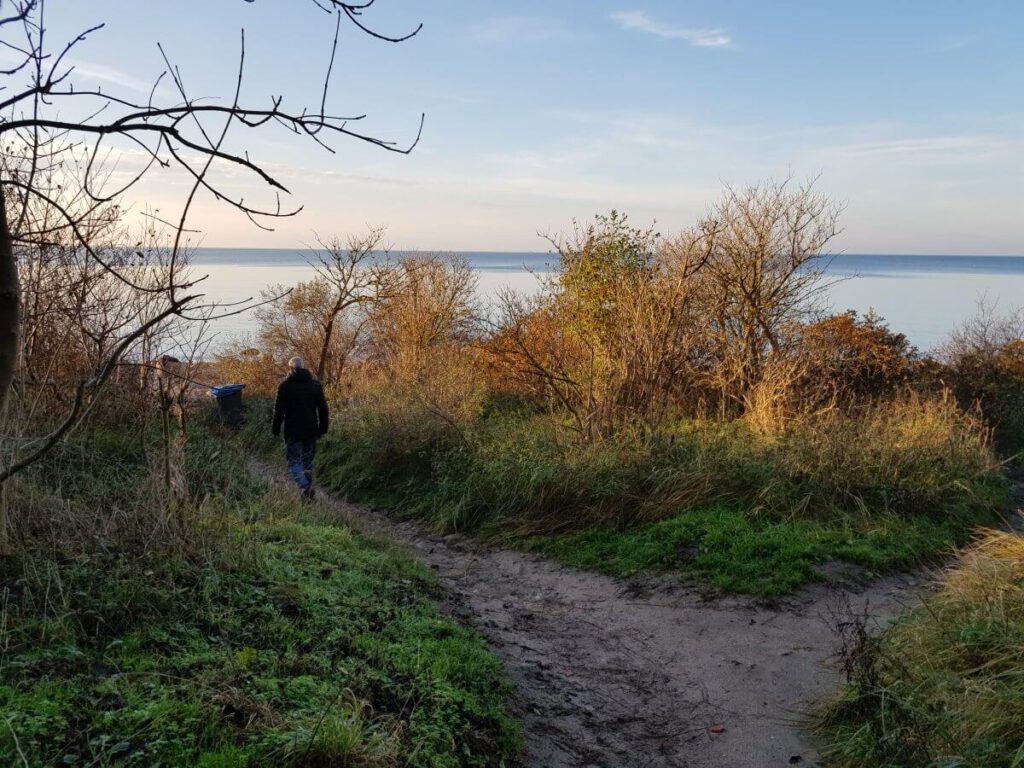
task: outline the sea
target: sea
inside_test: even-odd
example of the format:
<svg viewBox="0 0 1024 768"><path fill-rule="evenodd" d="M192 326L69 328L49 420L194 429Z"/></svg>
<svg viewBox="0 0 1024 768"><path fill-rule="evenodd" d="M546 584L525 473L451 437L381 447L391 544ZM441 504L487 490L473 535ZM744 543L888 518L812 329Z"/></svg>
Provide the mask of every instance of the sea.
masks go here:
<svg viewBox="0 0 1024 768"><path fill-rule="evenodd" d="M919 349L926 352L942 342L954 328L976 313L981 300L1007 311L1024 305L1024 256L841 254L828 257L823 300L834 313L853 309L862 313L872 310L886 320L891 330L902 333ZM276 249L230 248L199 248L192 257L196 273L206 277L201 284L207 300L228 304L259 298L261 292L273 286L288 287L314 276L309 251ZM484 302L495 299L503 289L528 292L537 290L539 276L550 271L557 260L557 254L534 252L459 252L477 273L479 296ZM252 310L220 318L212 323L213 351L236 337L251 335L256 328Z"/></svg>

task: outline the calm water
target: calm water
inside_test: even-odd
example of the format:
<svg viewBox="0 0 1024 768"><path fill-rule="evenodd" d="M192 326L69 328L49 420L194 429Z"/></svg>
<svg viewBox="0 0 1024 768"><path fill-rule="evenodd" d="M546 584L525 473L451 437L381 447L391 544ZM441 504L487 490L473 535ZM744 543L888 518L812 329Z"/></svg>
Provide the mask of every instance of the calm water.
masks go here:
<svg viewBox="0 0 1024 768"><path fill-rule="evenodd" d="M906 334L912 342L925 351L941 341L954 326L975 312L977 301L984 296L1005 308L1024 305L1024 257L869 255L842 254L833 258L827 273L838 281L828 289L828 299L833 311L855 309L862 312L872 309L885 318L892 329ZM314 274L305 261L307 253L300 250L246 249L198 249L194 259L198 272L209 275L204 285L208 296L219 301L237 301L256 296L270 284L289 286ZM546 253L463 253L478 273L480 293L485 297L493 296L504 287L527 291L537 286L534 273L547 271L556 256ZM217 321L218 341L253 330L253 320L248 314Z"/></svg>

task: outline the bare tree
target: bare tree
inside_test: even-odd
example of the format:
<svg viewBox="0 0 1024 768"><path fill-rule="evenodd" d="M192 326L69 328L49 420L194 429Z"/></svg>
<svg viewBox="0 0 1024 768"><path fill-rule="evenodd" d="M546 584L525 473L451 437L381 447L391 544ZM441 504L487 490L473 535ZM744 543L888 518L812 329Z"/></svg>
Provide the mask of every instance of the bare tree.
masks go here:
<svg viewBox="0 0 1024 768"><path fill-rule="evenodd" d="M351 235L344 241L337 237L319 241L321 249L315 251L315 258L311 263L321 280L329 289L329 299L323 306L321 325L322 339L315 366L316 373L325 384L335 383L342 373L348 356L356 346L369 315L364 312L359 318L345 318L352 309L387 297L395 288L394 273L383 260L387 257L388 249L381 250L385 229L375 226L362 236ZM349 321L343 342L337 345L337 326L346 319ZM379 260L372 264L375 257Z"/></svg>
<svg viewBox="0 0 1024 768"><path fill-rule="evenodd" d="M432 350L449 346L467 345L478 337L480 312L475 300L476 276L467 260L460 256L426 255L405 256L389 269L381 281L388 288L373 304L370 320L372 353L377 361L384 362L395 375L414 379L419 376Z"/></svg>
<svg viewBox="0 0 1024 768"><path fill-rule="evenodd" d="M959 325L938 349L939 359L944 363L942 374L946 384L951 386L961 404L966 407L979 407L986 420L994 429L995 442L1000 449L1008 454L1024 454L1024 307L1000 309L995 301L983 296L978 299L976 314Z"/></svg>
<svg viewBox="0 0 1024 768"><path fill-rule="evenodd" d="M319 104L311 108L288 108L282 96L270 97L263 106L244 104L245 36L242 31L235 89L222 103L194 97L163 47L158 47L166 67L145 101L75 86L70 53L104 27L101 22L53 46L46 28L46 0L0 0L0 42L17 60L0 72L0 144L6 154L18 160L0 167L0 412L4 411L18 369L22 310L18 250L26 246L48 247L57 233L71 241L65 245L87 255L96 268L138 294L150 294L159 300L124 325L116 343L104 349L94 374L80 384L65 419L28 454L0 469L0 482L37 460L80 420L91 395L98 393L129 349L150 329L172 317L187 319L206 316L197 279L184 264L188 214L198 196L205 193L237 210L262 227L275 218L295 215L301 208L283 208L280 195L289 190L242 149L231 149L226 141L231 128L255 129L275 124L328 150L331 137L353 138L391 152L408 153L418 143L424 119L411 142L401 146L357 129L364 115L339 116L327 111L329 87L342 23L347 22L377 39L398 43L416 34L421 27L396 37L371 29L362 19L375 1L310 0L315 8L334 16L334 34ZM161 263L161 280L158 284L136 282L120 254L105 253L87 226L103 206L114 211L118 199L155 167L177 167L192 181L179 215L165 222L174 233ZM264 205L253 204L217 186L214 170L225 165L247 172L271 189L272 201ZM125 146L141 150L147 162L125 182L112 186L106 159ZM78 190L72 200L54 191L63 187ZM77 166L65 158L80 156L85 159Z"/></svg>
<svg viewBox="0 0 1024 768"><path fill-rule="evenodd" d="M366 366L385 379L386 389L400 393L406 402L426 411L466 440L462 425L479 406L482 396L481 375L476 346L481 332L479 305L475 295L477 278L469 262L461 255L408 255L387 267L383 284L387 288L370 306Z"/></svg>
<svg viewBox="0 0 1024 768"><path fill-rule="evenodd" d="M338 382L350 358L364 338L372 304L390 295L397 287L399 274L388 259L388 250L381 247L385 229L377 227L362 235L351 235L345 239L337 237L321 240L308 261L317 274L312 280L304 281L290 288L280 285L271 286L261 293L265 303L254 311L259 327L257 338L269 364L279 371L285 359L297 354L309 361L320 380L328 386Z"/></svg>

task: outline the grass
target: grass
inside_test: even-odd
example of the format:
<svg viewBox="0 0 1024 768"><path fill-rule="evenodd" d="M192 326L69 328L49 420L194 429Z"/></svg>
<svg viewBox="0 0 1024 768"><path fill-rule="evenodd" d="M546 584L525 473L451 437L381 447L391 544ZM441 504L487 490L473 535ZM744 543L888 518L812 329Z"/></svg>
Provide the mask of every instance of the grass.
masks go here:
<svg viewBox="0 0 1024 768"><path fill-rule="evenodd" d="M934 593L925 599L923 605L880 635L871 634L860 622L848 622L845 661L847 685L823 712L820 727L832 764L840 768L1018 768L1024 764L1024 539L1016 535L990 531L965 552L957 567L941 577Z"/></svg>
<svg viewBox="0 0 1024 768"><path fill-rule="evenodd" d="M420 766L434 768L511 765L519 751L518 726L505 711L510 686L499 663L477 633L439 614L435 601L439 590L430 572L387 545L358 537L342 525L309 519L293 499L276 495L245 474L242 444L210 431L198 430L190 447L191 480L207 494L193 529L196 545L174 553L102 546L60 553L32 552L0 561L0 765L181 766L232 768L263 766ZM147 463L128 449L125 436L91 434L86 447L70 448L81 460L55 466L50 477L71 507L102 504L104 481L111 485L107 502L122 509L140 503L129 483L114 482ZM88 480L89 455L99 479Z"/></svg>
<svg viewBox="0 0 1024 768"><path fill-rule="evenodd" d="M639 573L680 571L707 582L722 590L776 598L811 582L831 578L823 565L838 560L858 566L868 575L919 564L964 535L962 526L930 520L909 520L892 516L869 522L862 520L827 522L812 520L777 520L748 516L743 510L724 506L689 510L653 524L625 530L608 527L593 528L576 534L528 539L525 545L575 567L628 577Z"/></svg>
<svg viewBox="0 0 1024 768"><path fill-rule="evenodd" d="M371 405L351 409L339 416L340 425L322 445L319 474L328 485L354 498L388 506L426 519L441 529L475 531L551 554L574 566L620 574L679 570L728 590L767 596L780 595L823 577L820 565L840 559L875 573L920 564L965 540L975 525L992 520L1007 500L1007 487L982 425L948 401L910 399L881 406L856 416L813 419L774 436L757 433L742 421L728 423L682 420L653 435L625 431L607 440L581 445L570 440L555 417L509 406L489 412L456 435L408 403L399 413Z"/></svg>

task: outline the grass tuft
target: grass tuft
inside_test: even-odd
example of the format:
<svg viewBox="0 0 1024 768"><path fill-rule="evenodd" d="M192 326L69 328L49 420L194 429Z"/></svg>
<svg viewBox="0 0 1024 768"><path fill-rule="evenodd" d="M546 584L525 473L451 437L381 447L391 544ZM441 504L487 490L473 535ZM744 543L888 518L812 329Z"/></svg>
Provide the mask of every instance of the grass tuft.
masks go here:
<svg viewBox="0 0 1024 768"><path fill-rule="evenodd" d="M939 578L937 590L917 610L878 636L859 626L844 655L847 682L841 693L824 711L820 725L833 764L841 768L960 766L976 768L1017 768L1024 765L1024 539L1017 535L989 530L966 551L956 567Z"/></svg>

